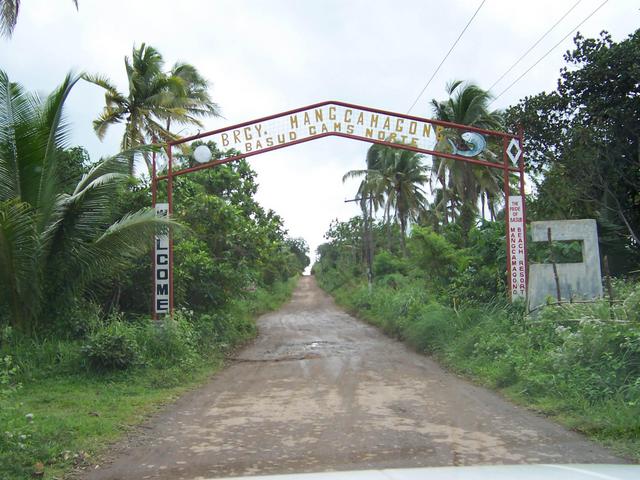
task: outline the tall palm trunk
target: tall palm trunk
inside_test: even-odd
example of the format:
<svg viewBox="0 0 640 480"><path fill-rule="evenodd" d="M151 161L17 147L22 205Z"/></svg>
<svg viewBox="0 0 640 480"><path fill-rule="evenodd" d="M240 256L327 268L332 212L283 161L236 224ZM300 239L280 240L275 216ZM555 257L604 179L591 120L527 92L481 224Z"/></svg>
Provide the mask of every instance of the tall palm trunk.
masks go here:
<svg viewBox="0 0 640 480"><path fill-rule="evenodd" d="M373 259L373 239L372 234L373 212L373 199L371 196L367 199L363 200L362 207L364 218L364 230L363 235L364 259L366 263L368 288L371 292L373 277L372 265ZM368 199L368 205L366 204Z"/></svg>
<svg viewBox="0 0 640 480"><path fill-rule="evenodd" d="M400 224L401 249L404 256L406 256L406 233L408 213L407 208L406 200L403 195L399 182L398 181L396 188L396 204L397 212Z"/></svg>
<svg viewBox="0 0 640 480"><path fill-rule="evenodd" d="M403 255L406 256L406 235L407 221L407 217L405 213L399 215L400 224L401 230L401 247Z"/></svg>
<svg viewBox="0 0 640 480"><path fill-rule="evenodd" d="M390 212L390 206L388 203L385 207L385 211L383 219L385 225L387 240L387 250L390 251L392 250L392 228Z"/></svg>
<svg viewBox="0 0 640 480"><path fill-rule="evenodd" d="M443 225L448 225L449 218L448 217L448 201L447 192L446 177L445 179L446 174L444 172L438 177L442 187L442 194L443 216Z"/></svg>

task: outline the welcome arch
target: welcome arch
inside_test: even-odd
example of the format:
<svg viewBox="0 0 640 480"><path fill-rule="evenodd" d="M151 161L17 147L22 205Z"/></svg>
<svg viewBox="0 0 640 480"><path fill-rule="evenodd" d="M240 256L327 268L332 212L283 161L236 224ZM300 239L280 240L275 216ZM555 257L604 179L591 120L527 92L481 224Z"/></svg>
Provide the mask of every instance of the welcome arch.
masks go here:
<svg viewBox="0 0 640 480"><path fill-rule="evenodd" d="M173 211L173 179L178 176L328 136L337 136L493 168L502 170L506 213L507 267L511 299L526 296L527 285L526 226L524 186L525 182L522 131L514 134L424 118L335 101L326 101L168 142L166 148L168 161L166 174L157 175L154 155L152 170L152 201L157 215L171 215ZM155 237L153 260L153 315L170 314L173 310L173 246L170 232ZM206 138L223 147L237 150L239 155L211 161L206 151L194 152L200 165L174 170L173 148ZM502 155L492 162L477 157L489 143L501 146ZM160 181L167 181L167 203L157 203L157 186ZM451 145L451 152L435 150L444 135ZM512 173L519 176L518 191L512 195L509 178Z"/></svg>

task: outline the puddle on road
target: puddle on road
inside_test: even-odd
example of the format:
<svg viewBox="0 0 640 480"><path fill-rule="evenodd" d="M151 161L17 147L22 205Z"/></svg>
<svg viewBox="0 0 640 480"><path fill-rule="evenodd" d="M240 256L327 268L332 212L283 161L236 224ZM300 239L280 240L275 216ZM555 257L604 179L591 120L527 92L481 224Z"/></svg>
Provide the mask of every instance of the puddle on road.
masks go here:
<svg viewBox="0 0 640 480"><path fill-rule="evenodd" d="M247 352L243 355L235 358L234 360L242 362L269 362L294 361L339 356L351 353L356 350L355 344L333 342L322 340L315 340L315 341L296 343L291 343L280 345L272 349L254 352Z"/></svg>

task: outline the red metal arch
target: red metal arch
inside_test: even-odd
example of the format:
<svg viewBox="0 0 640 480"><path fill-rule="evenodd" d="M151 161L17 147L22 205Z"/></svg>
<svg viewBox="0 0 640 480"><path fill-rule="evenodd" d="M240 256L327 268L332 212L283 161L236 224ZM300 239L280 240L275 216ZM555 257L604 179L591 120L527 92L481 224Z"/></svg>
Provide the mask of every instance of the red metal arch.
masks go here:
<svg viewBox="0 0 640 480"><path fill-rule="evenodd" d="M510 185L509 180L510 171L519 173L519 185L522 207L523 225L526 225L524 206L524 163L522 130L518 134L489 130L465 125L419 117L336 101L326 101L240 123L168 142L166 146L168 161L167 174L156 176L155 154L152 169L152 200L155 208L157 196L157 182L167 179L167 195L169 216L173 213L173 194L172 190L174 177L228 163L263 153L330 136L335 136L412 151L423 154L435 156L503 170L505 201L505 209L509 208ZM392 142L339 131L330 131L311 135L279 144L244 152L238 155L174 171L173 166L173 147L179 145L201 139L230 132L277 119L284 119L292 115L324 107L341 107L425 124L467 132L474 132L502 140L502 162L490 162L480 159L422 148L409 144ZM173 312L173 248L171 236L169 239L169 312ZM509 215L506 216L507 230L506 238L508 258L512 249L510 235ZM156 267L156 255L154 254L153 270L154 280L154 318L156 311ZM509 258L507 267L509 281L512 281L512 263ZM516 156L508 151L512 147L516 149ZM515 160L516 166L509 162L509 158ZM525 270L526 268L526 247L525 249ZM526 270L524 274L526 286ZM510 293L514 292L511 286Z"/></svg>
<svg viewBox="0 0 640 480"><path fill-rule="evenodd" d="M245 122L179 139L167 143L167 147L170 152L171 147L268 121L289 116L309 110L333 105L407 120L425 123L446 128L468 131L505 139L519 139L519 135L485 129L437 120L430 119L393 112L337 101L325 101ZM433 150L417 148L410 145L386 141L340 132L331 131L326 133L322 133L282 144L264 148L243 154L172 172L173 177L204 169L256 155L325 137L336 136L413 151L419 153L437 156L495 168L503 169L507 167L509 171L520 172L520 167L509 165L505 158L502 159L507 165ZM157 176L157 180L167 179L169 174Z"/></svg>

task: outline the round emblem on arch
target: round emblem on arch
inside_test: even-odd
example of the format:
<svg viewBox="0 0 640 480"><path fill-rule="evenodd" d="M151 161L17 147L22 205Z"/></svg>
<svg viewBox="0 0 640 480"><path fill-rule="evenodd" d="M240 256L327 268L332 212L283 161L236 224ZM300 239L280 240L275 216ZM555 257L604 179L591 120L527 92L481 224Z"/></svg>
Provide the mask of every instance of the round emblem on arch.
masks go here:
<svg viewBox="0 0 640 480"><path fill-rule="evenodd" d="M196 161L201 164L206 163L210 161L212 157L211 151L207 145L198 145L193 152L193 156Z"/></svg>

